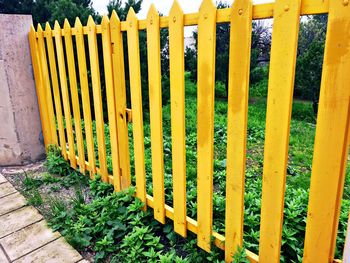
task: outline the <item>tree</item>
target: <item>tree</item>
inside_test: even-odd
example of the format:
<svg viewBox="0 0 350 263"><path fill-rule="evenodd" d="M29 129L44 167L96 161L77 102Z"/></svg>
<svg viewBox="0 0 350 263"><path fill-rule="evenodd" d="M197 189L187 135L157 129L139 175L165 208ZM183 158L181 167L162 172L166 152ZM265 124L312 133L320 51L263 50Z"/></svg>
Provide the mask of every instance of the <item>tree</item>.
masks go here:
<svg viewBox="0 0 350 263"><path fill-rule="evenodd" d="M167 103L170 97L169 76L169 59L168 36L168 29L160 29L161 64L162 68L161 72L162 76L162 80L163 104ZM148 109L149 105L148 86L148 70L147 47L147 35L145 30L139 31L140 64L141 68L141 74L142 96L143 105L144 109ZM114 9L118 15L118 16L121 21L125 21L127 17L128 12L131 7L133 8L136 14L140 11L143 0L129 0L123 4L122 0L110 0L107 6L108 12L110 16ZM127 37L125 32L124 34L123 40L124 50L124 57L125 73L126 85L128 97L128 103L130 106L130 100L129 102L130 94L129 80L130 78L129 73L128 60ZM144 113L148 113L145 110Z"/></svg>
<svg viewBox="0 0 350 263"><path fill-rule="evenodd" d="M24 0L20 1L8 0L0 0L0 13L17 14L32 14L34 26L38 23L50 22L52 26L56 19L62 25L66 17L70 23L73 24L76 17L80 17L83 24L85 24L89 15L92 15L95 19L99 17L92 6L92 0L54 0L56 1L48 0Z"/></svg>
<svg viewBox="0 0 350 263"><path fill-rule="evenodd" d="M259 82L264 78L266 78L266 72L259 67L260 60L268 61L269 57L271 42L271 32L270 27L261 21L254 21L252 28L251 62L250 68L251 72L250 79L252 84ZM230 35L230 23L224 23L222 24L217 24L216 29L216 80L225 84L226 90L226 96L228 93L228 71ZM198 33L196 30L192 33L195 40L195 44L193 48L186 48L185 57L185 69L191 72L191 77L192 81L197 81L197 49ZM216 5L218 9L223 8L227 8L230 6L226 3L220 2Z"/></svg>
<svg viewBox="0 0 350 263"><path fill-rule="evenodd" d="M316 113L318 104L321 80L323 60L325 40L327 24L327 15L310 16L307 20L301 22L300 26L296 72L296 76L294 96L302 99L311 100L313 103L314 112Z"/></svg>
<svg viewBox="0 0 350 263"><path fill-rule="evenodd" d="M128 0L123 6L122 1L123 0L110 0L107 6L107 8L109 16L111 15L113 10L115 10L117 13L121 21L125 21L129 10L132 7L134 10L136 14L141 10L142 0Z"/></svg>

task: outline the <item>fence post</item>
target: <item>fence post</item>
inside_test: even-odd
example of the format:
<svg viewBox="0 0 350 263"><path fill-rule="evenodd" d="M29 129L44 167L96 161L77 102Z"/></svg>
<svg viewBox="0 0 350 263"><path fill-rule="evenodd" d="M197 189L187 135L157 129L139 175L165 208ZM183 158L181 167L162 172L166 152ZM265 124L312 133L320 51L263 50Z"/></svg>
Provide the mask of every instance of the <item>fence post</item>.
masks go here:
<svg viewBox="0 0 350 263"><path fill-rule="evenodd" d="M46 111L41 107L42 105L39 100L45 98L38 93L36 97L35 85L33 79L33 69L36 83L38 88L41 87L41 78L37 53L34 50L32 45L29 50L28 39L28 32L32 23L32 16L24 15L10 15L0 14L0 94L0 118L1 122L0 129L0 166L5 165L19 165L32 162L42 158L45 152L42 140L41 128L43 131L45 142L49 142L49 135L46 123L41 127L39 113L45 115ZM30 33L29 40L31 44L36 45L36 32L32 26ZM33 63L30 58L31 52L34 57Z"/></svg>

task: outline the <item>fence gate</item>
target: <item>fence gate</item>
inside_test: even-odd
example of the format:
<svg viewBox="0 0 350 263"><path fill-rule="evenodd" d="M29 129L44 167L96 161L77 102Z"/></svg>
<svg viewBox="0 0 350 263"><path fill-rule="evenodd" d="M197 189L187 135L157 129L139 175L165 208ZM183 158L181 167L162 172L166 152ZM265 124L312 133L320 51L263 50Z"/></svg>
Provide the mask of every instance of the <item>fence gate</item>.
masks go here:
<svg viewBox="0 0 350 263"><path fill-rule="evenodd" d="M282 230L290 124L300 16L304 15L328 14L328 21L314 150L303 262L338 262L334 257L341 199L343 190L350 134L350 5L348 0L278 0L274 3L254 5L250 0L236 0L231 8L217 9L211 0L204 0L198 13L184 14L176 0L169 15L160 17L156 9L152 6L146 20L138 20L133 10L129 10L127 20L121 22L114 11L110 18L104 16L100 25L96 25L91 16L84 27L78 17L73 28L66 20L62 29L56 21L53 30L47 22L44 31L39 24L36 31L32 26L29 36L43 132L46 146L54 144L60 147L62 154L76 170L101 175L103 181L113 183L116 191L127 188L131 185L128 133L128 120L132 122L136 185L136 196L153 209L155 219L164 224L166 218L173 220L175 232L185 237L188 230L198 235L198 246L207 251L211 250L211 237L214 236L214 244L225 251L225 260L230 261L238 246L243 245L243 223L248 97L252 19L274 18L273 26L267 106L264 155L259 255L246 251L248 259L252 262L280 262L281 234ZM213 145L216 23L230 23L229 79L228 98L226 203L225 226L225 236L213 231ZM198 25L197 136L197 219L190 218L186 212L186 186L184 60L184 26ZM165 204L162 117L162 100L160 50L160 28L169 28L171 114L173 185L173 208ZM152 157L153 197L146 194L145 158L139 46L139 30L147 30L147 39ZM126 109L126 96L124 63L123 32L126 32L131 96L131 109ZM106 102L111 146L111 156L106 155L103 106ZM99 56L103 58L104 86L107 100L102 102ZM93 118L96 124L98 155L97 160L94 153ZM112 163L112 174L108 173L107 159ZM102 51L98 44L100 38L102 42ZM86 141L86 155L83 147ZM91 84L92 93L88 92Z"/></svg>

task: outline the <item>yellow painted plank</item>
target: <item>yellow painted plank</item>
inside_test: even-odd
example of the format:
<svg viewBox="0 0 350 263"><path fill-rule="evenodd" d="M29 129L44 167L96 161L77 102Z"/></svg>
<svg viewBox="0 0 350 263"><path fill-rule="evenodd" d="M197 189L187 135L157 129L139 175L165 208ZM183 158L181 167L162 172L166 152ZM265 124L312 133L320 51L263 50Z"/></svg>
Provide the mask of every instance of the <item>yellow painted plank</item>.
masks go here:
<svg viewBox="0 0 350 263"><path fill-rule="evenodd" d="M311 15L324 14L328 13L329 7L329 0L303 0L301 6L301 15ZM272 18L274 13L274 5L273 1L269 1L270 3L259 3L253 5L253 20ZM230 21L231 8L224 8L217 10L217 14L216 23L226 23ZM188 14L184 14L184 25L187 26L197 25L199 16L198 13L190 13ZM160 27L165 28L169 26L169 21L171 21L171 18L165 16L160 18ZM142 19L144 20L139 20L138 27L139 30L143 30L147 28L147 23L146 19ZM121 31L127 31L127 21L121 21ZM97 24L96 29L97 34L101 34L101 26ZM85 25L83 28L83 33L86 34L88 33L88 29ZM72 35L76 34L75 27L72 30ZM62 33L64 36L64 32L62 29Z"/></svg>
<svg viewBox="0 0 350 263"><path fill-rule="evenodd" d="M131 183L130 170L130 164L128 134L127 120L126 109L126 88L125 83L124 62L123 43L122 34L120 30L120 21L115 11L113 11L111 16L110 23L111 40L112 48L112 59L113 71L114 87L116 108L117 128L118 138L118 142L119 154L119 161L121 177L121 188L125 189L129 187Z"/></svg>
<svg viewBox="0 0 350 263"><path fill-rule="evenodd" d="M212 226L213 216L213 177L214 123L214 100L215 78L215 55L216 33L216 10L215 6L211 0L204 0L200 6L198 26L198 69L197 92L197 210L198 232L198 238L197 242L198 246L207 251L210 251L211 243Z"/></svg>
<svg viewBox="0 0 350 263"><path fill-rule="evenodd" d="M92 127L92 123L90 103L90 99L88 83L87 71L85 51L84 40L83 27L78 17L75 22L76 34L76 42L77 54L79 73L80 87L81 91L83 112L84 120L84 126L85 130L88 159L90 166L90 177L94 177L92 176L96 173L95 155L94 148L94 143Z"/></svg>
<svg viewBox="0 0 350 263"><path fill-rule="evenodd" d="M47 106L47 111L48 121L50 132L50 142L48 143L58 145L58 141L57 137L56 128L55 117L53 105L53 99L51 91L50 77L49 73L46 53L46 49L44 39L44 33L40 24L38 24L38 29L37 31L38 35L37 46L38 50L39 60L42 76L43 86L43 90L45 91L45 95Z"/></svg>
<svg viewBox="0 0 350 263"><path fill-rule="evenodd" d="M67 19L65 19L64 26L65 37L64 35L65 43L65 47L67 59L68 72L69 76L70 91L72 102L73 113L74 119L74 125L76 137L77 147L79 159L79 169L84 175L85 171L85 162L84 145L82 132L80 112L80 108L78 94L76 75L75 62L74 56L72 39L71 32L71 27Z"/></svg>
<svg viewBox="0 0 350 263"><path fill-rule="evenodd" d="M143 125L142 102L141 84L140 59L139 42L138 21L134 10L130 7L127 17L128 26L127 37L128 47L129 53L128 57L129 61L130 81L131 99L131 103L133 114L133 128L134 150L136 185L136 195L142 202L146 203L146 176L145 172L144 149L144 134Z"/></svg>
<svg viewBox="0 0 350 263"><path fill-rule="evenodd" d="M301 15L323 14L328 12L329 4L330 0L303 0L301 7ZM266 3L262 4L253 4L253 19L261 19L272 18L274 13L274 3ZM226 8L217 10L217 17L216 19L217 23L226 23L230 21L231 8ZM197 13L184 14L184 25L187 26L197 25L198 23L199 14ZM171 18L167 17L161 17L160 22L160 27L163 28L168 27ZM138 28L141 30L146 28L146 20L139 20L139 24ZM127 28L127 23L122 21L121 26L121 30L126 32ZM272 0L268 2L273 2Z"/></svg>
<svg viewBox="0 0 350 263"><path fill-rule="evenodd" d="M348 141L350 122L350 76L349 72L350 66L350 5L342 1L338 0L329 2L329 11L321 85L315 140L308 210L304 248L304 255L303 262L331 262L334 257L335 244L341 203L348 155Z"/></svg>
<svg viewBox="0 0 350 263"><path fill-rule="evenodd" d="M42 74L42 71L40 63L39 49L36 37L35 36L35 30L33 26L31 26L30 31L28 36L29 38L30 47L32 62L35 81L36 86L36 90L40 115L43 134L45 147L46 147L50 144L51 138L50 133L49 118L47 109L46 96L44 88L44 82Z"/></svg>
<svg viewBox="0 0 350 263"><path fill-rule="evenodd" d="M172 20L169 24L169 47L170 79L171 116L172 144L172 160L173 182L174 225L174 231L186 238L187 235L186 208L186 153L185 130L185 95L184 72L184 31L183 12L177 0L175 0L170 12L169 16Z"/></svg>
<svg viewBox="0 0 350 263"><path fill-rule="evenodd" d="M112 54L111 47L110 28L110 24L109 20L107 16L103 16L101 24L102 28L102 40L103 52L104 70L106 90L108 113L109 126L111 149L112 163L114 182L114 187L115 191L120 191L121 189L120 173L119 160L119 154L117 136L117 125L116 110L114 88L112 68Z"/></svg>
<svg viewBox="0 0 350 263"><path fill-rule="evenodd" d="M66 137L64 129L62 109L61 102L61 97L59 89L58 79L57 72L56 60L53 42L52 35L52 30L49 24L50 23L46 23L45 29L45 33L47 48L48 55L50 68L50 72L53 91L55 108L57 124L58 126L59 144L61 148L61 152L63 156L66 160L68 159L66 147Z"/></svg>
<svg viewBox="0 0 350 263"><path fill-rule="evenodd" d="M92 17L90 15L87 23L88 29L88 45L89 49L90 65L92 85L93 95L93 99L95 114L96 128L98 147L98 151L99 163L101 175L103 182L107 182L108 178L107 164L106 159L106 152L104 130L104 126L103 113L102 100L100 78L99 63L97 43L96 32L96 27Z"/></svg>
<svg viewBox="0 0 350 263"><path fill-rule="evenodd" d="M154 204L154 215L155 219L164 224L165 222L165 211L164 172L163 145L162 113L161 70L160 47L160 39L159 16L158 12L153 4L152 4L148 12L147 19L147 46L148 68L149 90L150 123L151 141L152 171L153 192Z"/></svg>
<svg viewBox="0 0 350 263"><path fill-rule="evenodd" d="M286 170L288 159L288 150L291 112L292 106L296 58L300 13L300 7L301 1L289 0L280 0L275 3L271 53L267 104L265 137L262 197L259 254L259 262L264 263L280 262L281 235L283 222L284 198L286 175Z"/></svg>
<svg viewBox="0 0 350 263"><path fill-rule="evenodd" d="M249 83L250 61L251 38L252 30L252 0L238 0L234 2L231 12L230 33L229 76L228 93L227 138L227 161L226 184L225 238L225 258L226 262L232 262L232 256L236 253L238 246L242 248L243 242L244 197L246 154L247 120L248 110L248 99Z"/></svg>
<svg viewBox="0 0 350 263"><path fill-rule="evenodd" d="M56 20L54 27L54 31L53 31L55 39L56 49L57 60L59 72L60 85L61 89L63 106L66 126L67 136L68 140L69 154L71 156L75 156L74 138L72 125L71 114L69 94L67 84L66 71L65 62L62 43L61 31L59 23ZM76 169L76 162L73 157L70 161L72 168Z"/></svg>

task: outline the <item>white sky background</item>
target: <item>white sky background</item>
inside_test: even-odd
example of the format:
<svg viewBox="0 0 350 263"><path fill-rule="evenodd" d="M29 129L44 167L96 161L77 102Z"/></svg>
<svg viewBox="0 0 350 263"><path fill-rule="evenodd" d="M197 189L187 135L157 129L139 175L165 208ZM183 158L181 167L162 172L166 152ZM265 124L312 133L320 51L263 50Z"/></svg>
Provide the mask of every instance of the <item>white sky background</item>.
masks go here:
<svg viewBox="0 0 350 263"><path fill-rule="evenodd" d="M166 16L168 15L174 0L143 0L142 6L140 12L136 15L140 19L145 19L151 4L153 3L159 12ZM193 13L198 12L202 0L177 0L185 13ZM110 0L93 0L93 6L96 11L102 15L107 13L107 5ZM253 0L253 3L261 3L272 2L275 0ZM185 36L190 36L192 31L189 27L188 30L185 30ZM232 4L233 0L221 0L227 3Z"/></svg>

